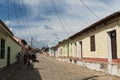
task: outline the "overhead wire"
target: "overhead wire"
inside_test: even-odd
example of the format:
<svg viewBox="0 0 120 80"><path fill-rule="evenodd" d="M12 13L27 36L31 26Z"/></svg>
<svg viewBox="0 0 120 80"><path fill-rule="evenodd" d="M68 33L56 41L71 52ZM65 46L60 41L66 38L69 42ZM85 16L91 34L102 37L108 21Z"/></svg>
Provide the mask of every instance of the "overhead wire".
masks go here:
<svg viewBox="0 0 120 80"><path fill-rule="evenodd" d="M67 23L67 20L63 18L63 15L60 14L60 9L59 8L57 10L61 19L61 21L64 21L64 24L66 24L67 27L66 28L69 27L69 31L68 32L70 31L70 34L71 34L71 32L73 33L74 32L73 29L71 29L70 25ZM55 1L53 0L54 4L56 5ZM70 36L70 35L69 36Z"/></svg>
<svg viewBox="0 0 120 80"><path fill-rule="evenodd" d="M53 26L52 22L51 22L49 17L46 11L44 2L42 1L44 0L41 0L42 5L44 9L45 14L47 15L47 20L50 25ZM55 34L56 38L58 38L59 40L59 38L56 31L55 32L54 28L51 27Z"/></svg>
<svg viewBox="0 0 120 80"><path fill-rule="evenodd" d="M82 0L78 0L91 12L98 20L99 18L100 17L96 15L93 11L93 10L88 7Z"/></svg>
<svg viewBox="0 0 120 80"><path fill-rule="evenodd" d="M26 34L25 34L27 38L26 39L26 40L29 39L29 34L27 30L25 22L26 22L24 19L22 11L21 5L19 0L17 0L18 4L18 6L20 13L23 25L24 29L24 30Z"/></svg>
<svg viewBox="0 0 120 80"><path fill-rule="evenodd" d="M8 22L9 20L8 24L9 29L10 27L10 12L9 14L10 8L10 2L11 1L7 0L7 7L8 13L7 17L8 15Z"/></svg>
<svg viewBox="0 0 120 80"><path fill-rule="evenodd" d="M69 36L71 36L71 33L73 34L74 31L73 31L73 29L71 29L70 24L68 24L67 20L63 18L63 15L60 13L60 9L59 8L57 10L60 16L62 22L64 22L64 24L66 24L66 26L65 26L66 28L68 27L68 29L66 29L66 31L69 29L69 31L68 31L70 33ZM56 3L55 0L53 0L54 4L56 5ZM66 27L66 26L68 26Z"/></svg>
<svg viewBox="0 0 120 80"><path fill-rule="evenodd" d="M65 28L64 24L62 22L61 18L59 14L53 1L54 0L50 0L51 3L54 9L59 21L66 34L68 38L69 35L66 29Z"/></svg>
<svg viewBox="0 0 120 80"><path fill-rule="evenodd" d="M17 8L16 4L13 4L13 6L14 10L13 10L15 14L16 20L15 19L16 23L16 24L20 24L19 20L18 22L19 14L17 12ZM13 1L14 1L15 0L13 0Z"/></svg>
<svg viewBox="0 0 120 80"><path fill-rule="evenodd" d="M77 16L84 24L88 25L87 21L83 19L80 15L78 15L72 7L65 2L63 2L71 11L71 12Z"/></svg>
<svg viewBox="0 0 120 80"><path fill-rule="evenodd" d="M24 33L23 38L26 39L27 39L27 36L24 28L21 26L20 25L23 25L24 27L24 25L21 13L19 4L18 0L15 1L17 2L13 5L16 17L17 20L16 21L17 24L19 24L19 26L16 27L21 27L22 31L23 29L23 35ZM20 19L19 20L19 18L20 18Z"/></svg>
<svg viewBox="0 0 120 80"><path fill-rule="evenodd" d="M32 36L29 30L28 29L30 29L31 26L28 18L28 14L26 10L24 5L23 4L24 9L23 10L24 14L26 17L26 28L29 28L27 29L29 36L31 40L32 38Z"/></svg>
<svg viewBox="0 0 120 80"><path fill-rule="evenodd" d="M44 11L47 17L47 22L48 20L49 25L51 25L51 27L56 37L57 42L59 39L60 39L58 35L57 34L57 33L52 26L53 26L52 22L51 22L46 10L46 8L43 0L41 0L42 5L44 9ZM54 43L55 43L55 42L54 41Z"/></svg>

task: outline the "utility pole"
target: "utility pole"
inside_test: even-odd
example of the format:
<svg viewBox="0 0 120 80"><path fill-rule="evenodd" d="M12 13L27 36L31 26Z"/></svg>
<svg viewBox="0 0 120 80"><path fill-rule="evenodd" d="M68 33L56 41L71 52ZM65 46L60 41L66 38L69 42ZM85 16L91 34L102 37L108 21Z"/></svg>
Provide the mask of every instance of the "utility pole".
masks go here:
<svg viewBox="0 0 120 80"><path fill-rule="evenodd" d="M33 37L31 37L31 48L33 45Z"/></svg>

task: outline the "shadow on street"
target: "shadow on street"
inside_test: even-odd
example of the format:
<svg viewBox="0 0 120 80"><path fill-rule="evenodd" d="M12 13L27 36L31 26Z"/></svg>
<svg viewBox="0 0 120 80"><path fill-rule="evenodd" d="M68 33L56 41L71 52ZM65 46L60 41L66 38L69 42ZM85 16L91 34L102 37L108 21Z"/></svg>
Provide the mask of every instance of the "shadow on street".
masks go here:
<svg viewBox="0 0 120 80"><path fill-rule="evenodd" d="M36 68L30 69L32 68L28 69L26 65L22 65L9 79L7 80L42 80L42 78L39 71L38 72L38 68ZM40 69L40 68L39 67L39 69Z"/></svg>

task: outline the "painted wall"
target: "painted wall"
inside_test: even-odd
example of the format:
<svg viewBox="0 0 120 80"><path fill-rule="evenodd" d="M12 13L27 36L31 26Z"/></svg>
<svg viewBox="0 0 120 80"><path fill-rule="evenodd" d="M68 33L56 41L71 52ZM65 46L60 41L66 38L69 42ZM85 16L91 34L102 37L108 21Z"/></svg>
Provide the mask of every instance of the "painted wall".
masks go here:
<svg viewBox="0 0 120 80"><path fill-rule="evenodd" d="M117 30L117 51L118 55L117 55L119 59L120 57L120 21L119 19Z"/></svg>
<svg viewBox="0 0 120 80"><path fill-rule="evenodd" d="M110 45L109 46L107 45L111 43L108 43L108 32L114 30L116 30L117 38L117 50L118 58L120 58L120 46L119 48L120 42L120 34L119 36L120 32L120 26L118 26L118 22L117 21L113 22L109 24L105 25L101 25L97 28L89 31L85 34L76 39L77 47L77 56L79 56L80 59L81 53L80 47L81 47L78 42L81 41L82 41L82 57L91 58L108 58L111 56L108 56L112 54L108 51L112 50L108 48ZM95 35L95 41L96 51L91 51L90 48L90 36L93 36L91 35ZM73 53L75 57L76 53L74 53L76 51L73 51ZM73 46L73 49L75 49L74 47L76 46Z"/></svg>
<svg viewBox="0 0 120 80"><path fill-rule="evenodd" d="M72 43L69 43L69 56L72 57Z"/></svg>
<svg viewBox="0 0 120 80"><path fill-rule="evenodd" d="M108 58L110 60L112 57L111 48L109 48L111 45L111 41L109 40L109 36L110 37L108 33L111 31L116 30L117 44L117 57L120 58L120 46L119 48L120 42L120 20L112 20L106 23L107 24L102 24L93 29L90 30L84 33L83 33L79 36L74 38L70 41L69 42L69 56L83 58L81 57L86 58L106 58L104 59ZM93 36L91 35L95 35L95 46L96 50L95 51L91 51L90 42L90 36ZM67 45L66 41L65 43L59 46L59 49L62 49L63 52L61 56L67 56L67 48L64 46ZM82 46L80 44L80 40L82 42ZM78 46L75 46L75 42L76 44ZM82 47L82 51L81 48L81 46ZM71 44L72 42L72 46Z"/></svg>
<svg viewBox="0 0 120 80"><path fill-rule="evenodd" d="M54 53L55 55L55 50L54 49L50 49L49 54L50 52L50 56L55 56Z"/></svg>
<svg viewBox="0 0 120 80"><path fill-rule="evenodd" d="M4 59L0 59L0 68L6 66L7 64L7 47L10 47L11 48L10 59L10 63L14 63L16 60L16 56L17 54L20 50L20 45L19 45L10 38L1 33L0 32L0 37L4 39L5 39L5 58Z"/></svg>
<svg viewBox="0 0 120 80"><path fill-rule="evenodd" d="M6 48L5 51L5 58L3 59L0 58L0 68L6 66L7 61L6 52ZM0 32L0 38L6 39L7 37L3 34Z"/></svg>
<svg viewBox="0 0 120 80"><path fill-rule="evenodd" d="M64 52L63 52L65 57L69 56L68 55L68 45L66 44L63 48Z"/></svg>
<svg viewBox="0 0 120 80"><path fill-rule="evenodd" d="M21 45L21 52L22 58L25 53L26 53L27 45L26 45L21 41L22 40L14 36L13 38Z"/></svg>
<svg viewBox="0 0 120 80"><path fill-rule="evenodd" d="M10 47L11 48L11 56L10 56L11 63L14 63L16 61L16 56L18 54L18 52L20 52L21 49L21 46L17 44L16 42L13 41L12 39L10 39L8 36L6 41L6 52L7 52L7 47ZM7 53L6 53L7 54ZM7 55L6 56L7 56Z"/></svg>

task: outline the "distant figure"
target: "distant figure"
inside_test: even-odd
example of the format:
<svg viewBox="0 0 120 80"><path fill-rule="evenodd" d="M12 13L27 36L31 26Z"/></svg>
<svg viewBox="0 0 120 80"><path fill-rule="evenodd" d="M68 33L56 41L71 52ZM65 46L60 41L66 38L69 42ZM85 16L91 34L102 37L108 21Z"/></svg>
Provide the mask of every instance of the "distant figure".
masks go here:
<svg viewBox="0 0 120 80"><path fill-rule="evenodd" d="M35 62L36 60L36 55L33 53L31 56L32 61Z"/></svg>
<svg viewBox="0 0 120 80"><path fill-rule="evenodd" d="M25 65L27 61L27 69L30 69L31 63L32 62L30 53L28 51L26 54L25 63Z"/></svg>
<svg viewBox="0 0 120 80"><path fill-rule="evenodd" d="M30 65L31 63L29 58L27 61L27 69L31 68L30 67Z"/></svg>
<svg viewBox="0 0 120 80"><path fill-rule="evenodd" d="M27 63L27 55L25 53L23 57L24 61L24 65L25 64Z"/></svg>
<svg viewBox="0 0 120 80"><path fill-rule="evenodd" d="M17 63L20 63L21 57L20 51L17 55Z"/></svg>

